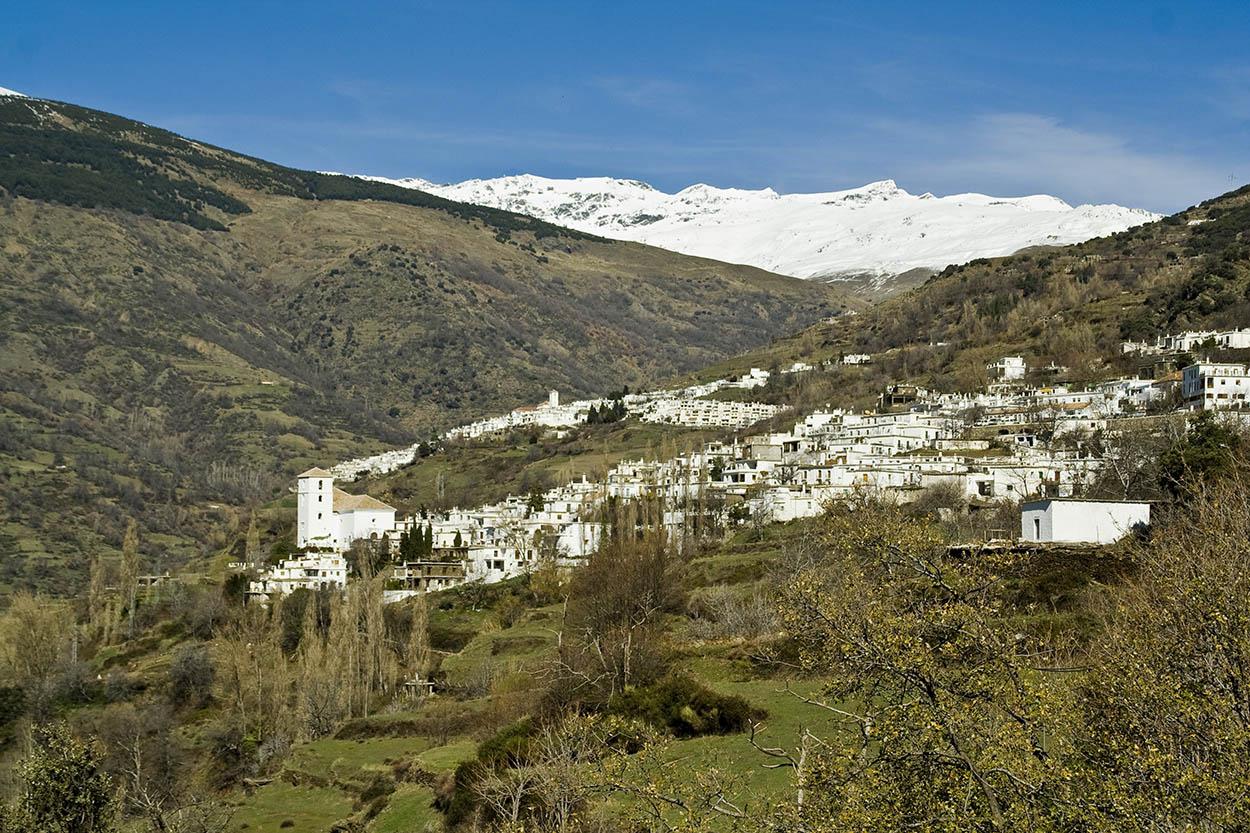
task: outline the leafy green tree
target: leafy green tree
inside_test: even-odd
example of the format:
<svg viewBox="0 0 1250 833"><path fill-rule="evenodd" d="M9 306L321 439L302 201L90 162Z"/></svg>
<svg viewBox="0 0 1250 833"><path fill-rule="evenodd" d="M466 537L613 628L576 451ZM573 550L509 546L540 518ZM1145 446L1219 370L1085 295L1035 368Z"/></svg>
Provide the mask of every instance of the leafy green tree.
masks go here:
<svg viewBox="0 0 1250 833"><path fill-rule="evenodd" d="M1160 462L1162 485L1171 494L1178 497L1187 496L1204 483L1229 475L1236 469L1236 462L1243 446L1242 435L1228 425L1216 420L1211 412L1203 411L1193 422L1188 433L1172 445L1164 454Z"/></svg>
<svg viewBox="0 0 1250 833"><path fill-rule="evenodd" d="M104 771L100 757L94 748L76 737L62 723L36 729L32 752L18 767L21 789L17 805L11 813L9 823L13 828L48 833L113 833L116 811L111 780Z"/></svg>
<svg viewBox="0 0 1250 833"><path fill-rule="evenodd" d="M1243 829L1250 812L1250 720L1250 549L1250 480L1242 473L1219 482L1195 496L1183 515L1155 532L1150 543L1136 550L1142 578L1114 594L1102 635L1088 663L1092 670L1079 686L1083 729L1075 735L1082 762L1083 796L1087 797L1087 829L1098 831L1227 831Z"/></svg>
<svg viewBox="0 0 1250 833"><path fill-rule="evenodd" d="M802 667L826 680L822 694L802 698L826 710L832 723L823 737L805 731L795 752L764 750L795 767L797 787L792 822L804 830L945 831L1063 830L1072 710L1064 676L1047 670L1058 662L1055 646L1021 633L1003 615L1001 575L1009 565L988 554L961 561L949 555L933 523L910 518L899 507L867 502L854 509L833 509L826 522L824 562L800 570L784 588L782 610L786 632L794 634Z"/></svg>

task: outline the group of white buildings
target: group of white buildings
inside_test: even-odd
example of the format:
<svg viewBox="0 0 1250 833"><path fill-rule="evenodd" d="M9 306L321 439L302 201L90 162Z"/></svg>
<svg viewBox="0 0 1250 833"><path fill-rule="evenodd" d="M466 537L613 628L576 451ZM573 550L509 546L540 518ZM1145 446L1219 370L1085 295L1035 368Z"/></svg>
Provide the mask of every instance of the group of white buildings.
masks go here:
<svg viewBox="0 0 1250 833"><path fill-rule="evenodd" d="M646 402L636 412L641 421L693 427L725 427L741 429L770 418L785 410L785 407L761 403L704 399L665 398Z"/></svg>
<svg viewBox="0 0 1250 833"><path fill-rule="evenodd" d="M1182 369L1181 394L1185 407L1195 410L1243 409L1250 406L1250 368L1245 364L1235 363L1199 362Z"/></svg>
<svg viewBox="0 0 1250 833"><path fill-rule="evenodd" d="M1128 341L1122 342L1121 347L1123 354L1164 355L1193 352L1211 345L1218 349L1250 349L1250 328L1243 328L1220 331L1190 331L1169 335L1159 335L1153 343Z"/></svg>
<svg viewBox="0 0 1250 833"><path fill-rule="evenodd" d="M807 415L785 430L708 443L698 450L665 460L629 460L614 466L602 481L576 480L539 495L512 496L496 504L403 518L393 507L366 495L352 495L334 486L335 470L311 469L297 477L297 546L303 554L266 571L251 585L254 595L270 595L301 587L341 586L348 576L344 554L360 539L396 551L402 536L430 528L433 546L425 561L395 564L389 599L475 580L491 583L526 572L548 558L561 565L576 565L596 549L604 532L603 511L608 499L659 498L665 508L664 522L676 531L686 527L693 513L719 512L723 524L736 506L736 516L780 522L818 515L828 503L868 490L891 493L904 502L939 484L957 490L970 505L1070 497L1092 480L1101 464L1076 442L1055 444L1057 436L1104 431L1109 422L1161 395L1150 381L1122 379L1079 391L1056 387L962 395L936 394L921 390L907 411L869 414L832 409ZM649 402L701 403L698 407L745 404L666 396Z"/></svg>
<svg viewBox="0 0 1250 833"><path fill-rule="evenodd" d="M576 401L561 405L559 391L551 390L545 403L535 406L521 406L504 415L488 418L452 429L443 435L443 439L471 439L499 432L532 426L552 428L568 428L585 422L592 407L602 406L607 401L601 399Z"/></svg>
<svg viewBox="0 0 1250 833"><path fill-rule="evenodd" d="M471 581L492 582L525 573L544 560L574 566L596 550L605 531L604 510L611 500L661 499L663 522L675 531L687 528L693 513L720 513L720 519L786 521L820 514L828 504L866 490L890 493L904 503L936 485L955 490L971 506L1005 500L1022 504L1020 541L1109 543L1150 520L1148 504L1076 499L1102 466L1080 437L1106 431L1114 437L1116 420L1153 408L1242 409L1250 402L1250 366L1202 361L1159 379L1120 378L1077 390L1060 385L1025 387L1028 365L1022 356L1006 356L986 366L996 382L976 394L939 394L911 385L893 385L883 397L884 413L827 410L807 415L785 430L708 443L696 451L664 460L633 459L614 466L599 483L582 478L537 495L512 496L496 504L405 518L392 507L367 495L352 495L334 486L335 479L354 479L362 471L385 472L412 462L416 446L303 473L297 478L297 545L301 554L265 571L250 587L260 597L298 588L343 587L349 575L345 555L358 540L397 550L401 537L427 531L433 542L425 559L393 565L388 599ZM707 398L725 388L753 389L767 384L772 374L756 367L744 375L677 389L623 395L626 414L639 420L686 426L743 429L784 412L785 406ZM586 421L590 410L618 400L597 399L563 404L554 390L545 403L449 431L443 439L472 438L530 425L562 430ZM1154 345L1132 345L1136 352L1184 352L1213 341L1226 348L1250 348L1250 329L1162 336ZM781 373L809 372L814 367L798 361ZM854 365L871 360L869 356L847 356L839 361Z"/></svg>
<svg viewBox="0 0 1250 833"><path fill-rule="evenodd" d="M602 490L583 478L536 496L511 496L499 503L429 515L401 516L395 508L367 495L352 495L335 486L332 472L315 467L297 476L296 546L300 554L262 572L249 588L254 596L280 595L299 588L317 589L344 586L347 578L347 553L360 542L369 547L387 547L392 554L398 554L402 537L430 533L432 550L424 561L399 561L392 566L387 601L397 601L419 591L442 589L466 581L494 582L529 571L542 559L550 558L563 567L579 563L598 547L603 526L593 517L601 502Z"/></svg>
<svg viewBox="0 0 1250 833"><path fill-rule="evenodd" d="M627 414L643 421L697 428L743 428L783 411L784 407L761 403L708 399L719 391L729 389L748 390L766 385L772 374L767 370L753 368L746 374L681 388L624 394L621 398ZM519 407L506 414L483 419L448 430L442 435L441 440L471 440L513 430L534 427L563 430L586 423L592 409L610 406L616 401L604 398L580 400L562 404L559 392L551 389L544 404ZM419 451L421 443L343 462L329 469L336 479L354 480L363 473L384 474L411 463ZM796 361L791 367L780 370L784 374L803 372L814 369L812 365Z"/></svg>
<svg viewBox="0 0 1250 833"><path fill-rule="evenodd" d="M1183 407L1193 410L1211 410L1242 409L1250 407L1250 366L1244 363L1199 360L1182 369L1180 397ZM1224 350L1250 349L1250 327L1241 329L1190 331L1157 337L1153 343L1126 341L1120 346L1124 354L1162 355L1179 355L1207 349Z"/></svg>

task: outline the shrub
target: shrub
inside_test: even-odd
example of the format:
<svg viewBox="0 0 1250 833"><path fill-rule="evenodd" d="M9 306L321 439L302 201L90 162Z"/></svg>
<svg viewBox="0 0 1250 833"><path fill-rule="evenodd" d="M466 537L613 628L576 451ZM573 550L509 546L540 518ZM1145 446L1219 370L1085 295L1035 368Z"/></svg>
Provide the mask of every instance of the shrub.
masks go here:
<svg viewBox="0 0 1250 833"><path fill-rule="evenodd" d="M37 730L30 756L19 766L18 773L21 780L20 799L13 818L7 821L15 828L50 833L113 833L116 811L111 780L105 771L97 749L75 737L64 725L51 725Z"/></svg>
<svg viewBox="0 0 1250 833"><path fill-rule="evenodd" d="M255 771L256 745L254 740L246 736L240 727L227 721L220 721L209 726L204 733L209 756L209 761L206 771L208 783L219 791L232 788Z"/></svg>
<svg viewBox="0 0 1250 833"><path fill-rule="evenodd" d="M378 773L360 793L359 800L361 805L368 804L376 799L391 795L396 789L396 783L390 775L383 773Z"/></svg>
<svg viewBox="0 0 1250 833"><path fill-rule="evenodd" d="M184 645L179 648L172 658L169 673L169 690L171 699L177 704L202 705L210 699L215 675L215 670L208 650L202 645Z"/></svg>
<svg viewBox="0 0 1250 833"><path fill-rule="evenodd" d="M638 719L679 738L687 738L713 734L728 734L747 730L751 721L765 718L765 712L753 706L741 696L718 694L695 680L684 676L673 676L646 687L632 689L613 698L609 705L610 712L628 718Z"/></svg>
<svg viewBox="0 0 1250 833"><path fill-rule="evenodd" d="M708 639L755 638L772 634L778 630L779 624L774 604L767 594L757 589L745 594L729 587L720 585L706 588L691 597L689 605L692 620L692 632L698 637Z"/></svg>
<svg viewBox="0 0 1250 833"><path fill-rule="evenodd" d="M22 688L15 686L0 687L0 730L6 729L10 724L15 722L25 712L26 702L25 692Z"/></svg>
<svg viewBox="0 0 1250 833"><path fill-rule="evenodd" d="M524 603L517 596L508 596L499 605L497 611L500 627L504 629L508 629L518 622L522 617L526 610Z"/></svg>
<svg viewBox="0 0 1250 833"><path fill-rule="evenodd" d="M535 724L527 717L507 726L479 745L475 758L461 763L457 767L450 783L441 788L434 805L445 814L446 829L453 829L470 817L476 806L474 787L487 772L517 765L528 758L531 744L536 732Z"/></svg>

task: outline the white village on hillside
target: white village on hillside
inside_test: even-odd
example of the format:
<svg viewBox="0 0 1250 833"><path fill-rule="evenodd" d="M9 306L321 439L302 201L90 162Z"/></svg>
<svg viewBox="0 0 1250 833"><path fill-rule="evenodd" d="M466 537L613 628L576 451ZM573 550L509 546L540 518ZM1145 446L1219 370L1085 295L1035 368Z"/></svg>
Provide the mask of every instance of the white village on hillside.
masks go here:
<svg viewBox="0 0 1250 833"><path fill-rule="evenodd" d="M1122 428L1148 412L1216 410L1241 419L1250 397L1250 366L1200 361L1156 378L1118 378L1081 389L1023 384L1029 368L1023 356L1003 356L985 367L991 382L980 394L937 393L908 383L887 385L875 413L830 409L809 413L783 430L747 434L669 458L621 461L599 482L582 477L538 495L513 495L495 504L405 516L380 500L343 491L334 484L366 474L382 474L414 462L418 445L306 471L297 477L297 555L261 572L249 587L252 597L265 598L301 588L343 587L349 576L347 553L355 546L385 546L399 554L408 538L421 542L419 559L398 558L386 590L387 602L468 582L492 583L523 574L548 561L573 567L593 554L606 530L604 508L610 500L660 499L665 523L678 543L693 514L715 506L727 524L782 522L819 515L832 502L872 492L906 503L936 485L955 489L972 508L1009 501L1021 506L1019 528L1000 532L1024 545L1106 545L1149 523L1150 505L1136 501L1083 500L1080 495L1107 461L1094 454L1087 440L1097 432L1114 440ZM756 368L741 376L688 387L563 404L554 390L545 403L449 430L442 440L486 438L520 427L536 427L560 434L586 422L593 409L622 406L627 418L675 425L740 430L785 413L783 406L705 398L725 388L755 389L768 385L772 373ZM1124 345L1124 351L1179 356L1203 347L1250 348L1250 329L1169 335L1150 345ZM871 363L873 357L857 353L838 361L851 366ZM819 369L800 361L779 373L808 373Z"/></svg>

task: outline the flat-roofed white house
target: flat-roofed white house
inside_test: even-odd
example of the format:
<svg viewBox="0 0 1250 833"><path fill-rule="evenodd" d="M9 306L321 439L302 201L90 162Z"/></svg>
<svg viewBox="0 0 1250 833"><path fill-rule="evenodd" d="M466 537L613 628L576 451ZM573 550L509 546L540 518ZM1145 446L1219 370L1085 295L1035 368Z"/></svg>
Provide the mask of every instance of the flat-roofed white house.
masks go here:
<svg viewBox="0 0 1250 833"><path fill-rule="evenodd" d="M299 589L321 590L346 586L348 569L346 560L341 554L309 553L290 559L282 560L279 565L270 568L249 584L249 593L256 596L284 595Z"/></svg>
<svg viewBox="0 0 1250 833"><path fill-rule="evenodd" d="M1022 356L1006 356L985 365L992 378L1004 381L1011 381L1023 379L1027 371L1027 364Z"/></svg>
<svg viewBox="0 0 1250 833"><path fill-rule="evenodd" d="M1200 362L1184 368L1182 372L1182 395L1187 408L1203 410L1250 407L1250 368L1243 364L1228 363Z"/></svg>
<svg viewBox="0 0 1250 833"><path fill-rule="evenodd" d="M1150 502L1076 499L1072 498L1052 498L1026 502L1021 505L1021 539L1027 542L1105 544L1113 543L1150 522Z"/></svg>

